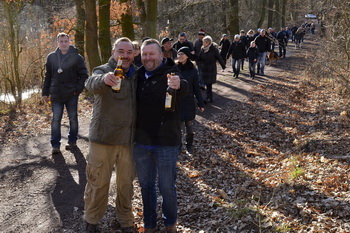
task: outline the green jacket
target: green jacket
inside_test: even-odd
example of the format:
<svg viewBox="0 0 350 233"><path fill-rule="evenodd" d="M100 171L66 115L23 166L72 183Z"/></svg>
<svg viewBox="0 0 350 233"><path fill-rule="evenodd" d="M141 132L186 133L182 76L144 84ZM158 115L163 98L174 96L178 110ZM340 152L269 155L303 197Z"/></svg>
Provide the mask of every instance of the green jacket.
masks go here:
<svg viewBox="0 0 350 233"><path fill-rule="evenodd" d="M91 76L86 80L85 85L87 90L94 94L93 112L89 132L89 138L91 142L110 145L132 145L134 138L134 134L136 114L136 79L135 72L129 77L122 80L120 93L113 91L111 87L105 84L103 78L106 73L113 72L117 65L114 59L110 58L107 64L102 65L95 68L94 69Z"/></svg>

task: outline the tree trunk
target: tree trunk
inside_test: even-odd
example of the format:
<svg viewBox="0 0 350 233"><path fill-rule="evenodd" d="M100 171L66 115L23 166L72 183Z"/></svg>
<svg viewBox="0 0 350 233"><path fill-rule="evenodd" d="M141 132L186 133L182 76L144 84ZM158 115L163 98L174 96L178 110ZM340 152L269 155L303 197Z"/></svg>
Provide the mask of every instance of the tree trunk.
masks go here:
<svg viewBox="0 0 350 233"><path fill-rule="evenodd" d="M84 47L85 43L85 11L84 0L75 0L76 9L77 17L77 22L75 30L76 31L75 38L75 45L77 48L80 55L85 56L85 51Z"/></svg>
<svg viewBox="0 0 350 233"><path fill-rule="evenodd" d="M145 37L146 33L145 35L145 30L146 14L145 5L144 0L136 0L136 2L138 9L140 21L140 25L142 29L141 32L142 30L142 38Z"/></svg>
<svg viewBox="0 0 350 233"><path fill-rule="evenodd" d="M267 28L272 27L273 17L273 12L274 14L273 10L274 0L268 0L268 17Z"/></svg>
<svg viewBox="0 0 350 233"><path fill-rule="evenodd" d="M111 55L112 46L111 46L110 25L110 0L99 0L99 34L98 39L100 48L101 56L102 63L107 63Z"/></svg>
<svg viewBox="0 0 350 233"><path fill-rule="evenodd" d="M259 22L258 20L257 28L261 28L264 22L266 13L266 4L267 0L262 0L261 12Z"/></svg>
<svg viewBox="0 0 350 233"><path fill-rule="evenodd" d="M101 64L101 60L100 58L98 46L97 27L96 3L96 0L85 0L86 12L86 51L88 58L89 69L91 73L93 68Z"/></svg>
<svg viewBox="0 0 350 233"><path fill-rule="evenodd" d="M286 8L287 0L282 0L281 14L281 18L282 26L285 27L286 25Z"/></svg>
<svg viewBox="0 0 350 233"><path fill-rule="evenodd" d="M158 1L156 0L147 0L147 4L146 21L146 26L145 28L146 36L148 36L152 38L156 38L157 34L157 15Z"/></svg>
<svg viewBox="0 0 350 233"><path fill-rule="evenodd" d="M283 28L284 26L284 24L281 24L281 19L280 14L281 16L280 5L280 0L275 0L275 4L274 21L274 26L277 32L278 31L279 31L282 25Z"/></svg>
<svg viewBox="0 0 350 233"><path fill-rule="evenodd" d="M20 107L22 102L22 98L23 86L22 81L20 77L19 66L20 45L19 36L19 31L20 25L17 21L18 12L22 6L20 2L16 3L17 2L4 2L5 8L5 15L8 25L8 37L9 35L8 41L10 45L11 67L10 66L11 71L9 77L9 81L11 92L15 99L15 103L17 107Z"/></svg>
<svg viewBox="0 0 350 233"><path fill-rule="evenodd" d="M222 1L222 13L223 11L222 16L222 33L225 33L226 35L227 31L227 27L226 12L226 1Z"/></svg>
<svg viewBox="0 0 350 233"><path fill-rule="evenodd" d="M125 36L132 40L136 39L135 38L134 28L133 21L132 13L131 2L130 0L120 0L120 2L123 8L123 12L121 16L121 20L122 32L123 36Z"/></svg>
<svg viewBox="0 0 350 233"><path fill-rule="evenodd" d="M237 0L230 0L230 21L228 27L229 32L230 30L231 35L238 34L239 34L239 6L238 8L239 1Z"/></svg>

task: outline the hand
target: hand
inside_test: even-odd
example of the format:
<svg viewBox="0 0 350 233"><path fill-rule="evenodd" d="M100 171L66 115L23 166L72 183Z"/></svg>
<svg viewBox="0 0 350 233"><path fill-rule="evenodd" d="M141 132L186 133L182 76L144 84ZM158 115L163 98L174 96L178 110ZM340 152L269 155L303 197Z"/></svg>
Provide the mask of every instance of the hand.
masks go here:
<svg viewBox="0 0 350 233"><path fill-rule="evenodd" d="M111 86L116 86L118 83L117 77L115 76L113 72L108 72L110 73L106 73L103 78L104 79L104 83L107 85L113 87Z"/></svg>
<svg viewBox="0 0 350 233"><path fill-rule="evenodd" d="M198 109L200 112L204 112L204 108L202 107L198 107Z"/></svg>
<svg viewBox="0 0 350 233"><path fill-rule="evenodd" d="M50 101L50 97L48 96L42 96L43 100L47 103Z"/></svg>
<svg viewBox="0 0 350 233"><path fill-rule="evenodd" d="M172 76L171 74L167 74L168 82L168 86L173 89L176 90L180 89L180 77L177 75Z"/></svg>

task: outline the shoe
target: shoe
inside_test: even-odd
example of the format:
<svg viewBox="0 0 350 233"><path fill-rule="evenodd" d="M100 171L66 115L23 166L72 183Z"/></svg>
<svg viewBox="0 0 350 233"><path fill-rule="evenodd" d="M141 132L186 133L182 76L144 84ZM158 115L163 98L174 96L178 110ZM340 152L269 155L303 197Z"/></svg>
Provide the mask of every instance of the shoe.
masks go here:
<svg viewBox="0 0 350 233"><path fill-rule="evenodd" d="M77 146L75 142L68 142L68 143L65 148L67 150L71 150L77 148Z"/></svg>
<svg viewBox="0 0 350 233"><path fill-rule="evenodd" d="M97 233L98 231L97 224L91 224L87 222L86 223L86 233Z"/></svg>
<svg viewBox="0 0 350 233"><path fill-rule="evenodd" d="M206 90L206 87L202 85L201 84L200 89L205 90Z"/></svg>
<svg viewBox="0 0 350 233"><path fill-rule="evenodd" d="M61 153L60 148L56 147L53 147L52 150L52 154L56 154Z"/></svg>
<svg viewBox="0 0 350 233"><path fill-rule="evenodd" d="M121 229L122 233L134 233L135 231L134 227L132 226L128 227L122 227Z"/></svg>
<svg viewBox="0 0 350 233"><path fill-rule="evenodd" d="M192 146L190 145L186 145L186 151L188 154L192 154L193 150L192 152Z"/></svg>
<svg viewBox="0 0 350 233"><path fill-rule="evenodd" d="M176 225L171 226L165 227L165 232L168 233L177 233Z"/></svg>
<svg viewBox="0 0 350 233"><path fill-rule="evenodd" d="M157 231L157 227L153 228L144 228L144 233L155 233Z"/></svg>

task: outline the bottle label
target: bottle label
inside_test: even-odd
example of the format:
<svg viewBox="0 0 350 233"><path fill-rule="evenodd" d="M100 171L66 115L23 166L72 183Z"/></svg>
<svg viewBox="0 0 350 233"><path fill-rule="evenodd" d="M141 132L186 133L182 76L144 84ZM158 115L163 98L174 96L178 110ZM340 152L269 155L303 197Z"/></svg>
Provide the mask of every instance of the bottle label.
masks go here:
<svg viewBox="0 0 350 233"><path fill-rule="evenodd" d="M120 91L121 87L121 80L118 76L116 80L117 82L117 84L113 86L112 85L112 89L116 91Z"/></svg>
<svg viewBox="0 0 350 233"><path fill-rule="evenodd" d="M168 93L166 93L165 104L165 108L169 109L173 106L171 106L172 100L172 95L171 95Z"/></svg>

